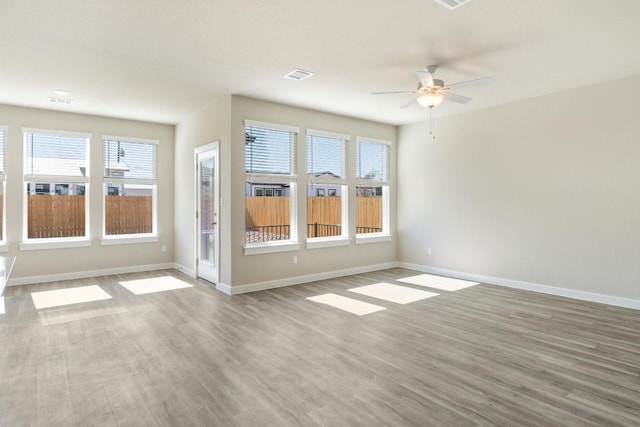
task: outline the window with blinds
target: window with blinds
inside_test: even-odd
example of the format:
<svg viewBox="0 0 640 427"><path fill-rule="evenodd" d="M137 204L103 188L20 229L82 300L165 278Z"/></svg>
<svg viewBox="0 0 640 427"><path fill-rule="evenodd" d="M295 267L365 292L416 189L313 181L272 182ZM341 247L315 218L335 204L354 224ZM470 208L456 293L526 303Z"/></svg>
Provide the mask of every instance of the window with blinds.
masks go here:
<svg viewBox="0 0 640 427"><path fill-rule="evenodd" d="M390 143L382 141L374 141L363 139L357 139L356 144L356 234L388 233L389 194L389 184L388 180L389 170L389 159Z"/></svg>
<svg viewBox="0 0 640 427"><path fill-rule="evenodd" d="M0 242L4 242L5 238L4 229L5 220L4 222L5 202L4 194L5 190L5 180L6 172L5 165L6 167L5 158L5 142L7 127L3 126L0 126Z"/></svg>
<svg viewBox="0 0 640 427"><path fill-rule="evenodd" d="M150 235L156 233L157 153L158 141L106 136L103 136L103 169L104 213L104 236L129 236Z"/></svg>
<svg viewBox="0 0 640 427"><path fill-rule="evenodd" d="M88 148L91 135L84 134L23 128L24 140L24 181L26 189L27 207L25 214L25 240L40 239L80 238L87 236L87 220L89 209L88 199L85 195L89 185L89 173Z"/></svg>
<svg viewBox="0 0 640 427"><path fill-rule="evenodd" d="M307 130L307 236L311 239L348 235L348 230L346 225L347 191L347 144L350 136L334 134L312 130Z"/></svg>
<svg viewBox="0 0 640 427"><path fill-rule="evenodd" d="M296 235L295 201L296 161L296 147L298 128L252 121L245 121L245 221L246 227L245 242L249 244L268 244L275 241L292 241Z"/></svg>

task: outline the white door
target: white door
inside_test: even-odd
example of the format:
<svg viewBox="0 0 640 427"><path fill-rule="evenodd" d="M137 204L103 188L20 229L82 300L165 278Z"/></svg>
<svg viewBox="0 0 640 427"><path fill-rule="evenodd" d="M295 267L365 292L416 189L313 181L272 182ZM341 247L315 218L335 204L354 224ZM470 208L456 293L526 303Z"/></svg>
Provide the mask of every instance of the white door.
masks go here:
<svg viewBox="0 0 640 427"><path fill-rule="evenodd" d="M196 275L212 283L218 283L219 241L218 201L219 197L218 142L195 148L196 167L197 207L196 215L197 231L197 248Z"/></svg>

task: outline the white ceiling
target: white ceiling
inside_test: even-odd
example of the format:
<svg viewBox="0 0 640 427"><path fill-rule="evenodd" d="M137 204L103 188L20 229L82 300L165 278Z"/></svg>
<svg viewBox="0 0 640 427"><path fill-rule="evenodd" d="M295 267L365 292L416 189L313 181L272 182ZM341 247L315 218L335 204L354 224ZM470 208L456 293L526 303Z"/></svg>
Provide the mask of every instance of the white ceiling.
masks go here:
<svg viewBox="0 0 640 427"><path fill-rule="evenodd" d="M415 72L430 64L441 64L436 76L449 83L491 75L498 81L495 85L456 91L475 100L465 105L442 103L437 114L455 114L596 83L640 75L640 0L474 0L452 11L431 0L325 0L321 1L299 0L0 0L0 103L12 104L175 124L216 96L237 94L394 124L402 124L426 120L426 110L418 105L401 109L412 95L370 96L373 91L414 89L416 84ZM72 105L54 105L47 100L56 88L71 91ZM317 73L305 81L286 80L281 76L297 67Z"/></svg>

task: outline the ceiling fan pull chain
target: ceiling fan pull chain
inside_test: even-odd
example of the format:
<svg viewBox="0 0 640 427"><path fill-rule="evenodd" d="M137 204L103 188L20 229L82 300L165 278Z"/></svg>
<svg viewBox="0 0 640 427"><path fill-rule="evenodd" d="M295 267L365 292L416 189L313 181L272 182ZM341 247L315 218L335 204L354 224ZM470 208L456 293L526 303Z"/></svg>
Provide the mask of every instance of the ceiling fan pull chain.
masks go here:
<svg viewBox="0 0 640 427"><path fill-rule="evenodd" d="M433 119L432 115L433 107L429 107L429 133L432 137L434 141L436 138L432 131L433 123Z"/></svg>

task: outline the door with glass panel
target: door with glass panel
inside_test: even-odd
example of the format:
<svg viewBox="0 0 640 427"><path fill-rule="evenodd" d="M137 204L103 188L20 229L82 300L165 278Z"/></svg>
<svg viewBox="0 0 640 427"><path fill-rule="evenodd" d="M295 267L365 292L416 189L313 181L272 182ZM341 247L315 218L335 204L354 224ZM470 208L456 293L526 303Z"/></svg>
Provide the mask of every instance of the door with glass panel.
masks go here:
<svg viewBox="0 0 640 427"><path fill-rule="evenodd" d="M218 280L219 240L219 231L218 196L219 192L218 151L218 141L195 149L196 158L197 214L197 247L196 276L216 284Z"/></svg>

